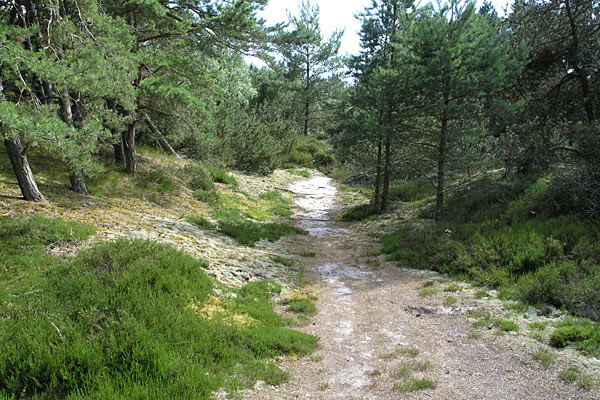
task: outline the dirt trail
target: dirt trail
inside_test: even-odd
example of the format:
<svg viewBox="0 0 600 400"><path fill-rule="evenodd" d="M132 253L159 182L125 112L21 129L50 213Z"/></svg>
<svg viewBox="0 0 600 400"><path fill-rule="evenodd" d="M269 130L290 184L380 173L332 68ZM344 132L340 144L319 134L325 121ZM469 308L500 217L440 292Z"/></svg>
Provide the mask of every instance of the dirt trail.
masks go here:
<svg viewBox="0 0 600 400"><path fill-rule="evenodd" d="M583 390L576 384L558 380L558 373L574 362L587 371L598 370L596 361L586 361L570 352L553 352L556 362L547 369L532 357L541 345L523 334L499 335L487 327L475 328L466 313L471 309L487 309L485 304L464 292L452 293L459 301L451 307L441 307L442 299L450 293L443 293L444 282L434 283L441 293L430 297L419 296L425 281L442 278L436 273L398 268L379 257L375 262L364 254L376 244L366 234L334 223L330 215L335 208L336 190L327 177L317 177L290 185L290 190L299 195L297 205L303 209L297 213L298 224L309 232L309 236L291 240L290 245L297 254L315 253L314 257L306 257L306 277L317 299L318 313L304 330L320 337L320 347L315 354L304 358L283 360L280 365L293 376L289 383L276 387L259 384L252 390L241 394L248 399L561 399L600 399L597 385L590 391ZM437 382L436 387L409 392L400 391L397 386L408 375ZM410 353L410 349L418 349L419 353L414 359ZM402 365L415 371L407 373Z"/></svg>

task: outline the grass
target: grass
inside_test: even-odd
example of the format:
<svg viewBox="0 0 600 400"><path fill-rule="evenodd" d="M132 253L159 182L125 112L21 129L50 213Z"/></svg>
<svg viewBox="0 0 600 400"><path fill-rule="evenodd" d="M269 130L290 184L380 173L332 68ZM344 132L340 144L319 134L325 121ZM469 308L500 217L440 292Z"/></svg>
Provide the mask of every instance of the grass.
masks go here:
<svg viewBox="0 0 600 400"><path fill-rule="evenodd" d="M364 221L368 219L377 215L377 211L369 204L365 204L367 205L362 205L356 206L350 209L342 214L341 219L348 222L360 221Z"/></svg>
<svg viewBox="0 0 600 400"><path fill-rule="evenodd" d="M218 226L219 231L235 239L238 243L252 247L260 240L276 241L283 236L294 234L305 234L306 232L298 228L286 224L278 223L260 223L250 220L235 222L219 221Z"/></svg>
<svg viewBox="0 0 600 400"><path fill-rule="evenodd" d="M201 189L197 189L193 192L193 196L198 200L212 206L216 206L220 203L221 199L218 193L214 191L210 190Z"/></svg>
<svg viewBox="0 0 600 400"><path fill-rule="evenodd" d="M574 366L570 366L569 368L560 372L558 376L559 379L565 382L572 383L576 383L580 387L585 390L590 390L593 386L593 382L591 377L586 375L582 374L578 367Z"/></svg>
<svg viewBox="0 0 600 400"><path fill-rule="evenodd" d="M286 309L287 311L299 314L311 315L315 315L317 312L317 308L311 300L307 298L301 298L293 298L287 299L282 303L287 306Z"/></svg>
<svg viewBox="0 0 600 400"><path fill-rule="evenodd" d="M280 256L276 256L272 257L272 259L273 261L278 263L284 266L289 267L293 265L293 260Z"/></svg>
<svg viewBox="0 0 600 400"><path fill-rule="evenodd" d="M544 347L539 347L538 351L533 355L534 360L538 361L544 368L548 368L555 362L554 357L551 351Z"/></svg>
<svg viewBox="0 0 600 400"><path fill-rule="evenodd" d="M390 353L383 354L380 358L387 359L395 359L399 357L400 356L406 356L410 358L415 358L420 354L420 350L415 348L409 348L399 347L394 351Z"/></svg>
<svg viewBox="0 0 600 400"><path fill-rule="evenodd" d="M204 163L203 165L206 170L210 176L213 182L221 183L229 185L233 187L238 187L238 183L236 179L225 169L217 165L209 163Z"/></svg>
<svg viewBox="0 0 600 400"><path fill-rule="evenodd" d="M533 176L510 181L486 179L473 183L468 190L460 191L448 196L445 206L445 217L438 222L423 220L432 217L433 206L424 209L418 224L411 221L401 223L394 232L381 235L382 250L390 260L395 261L400 265L423 269L432 269L462 280L468 280L483 288L474 293L476 297L487 297L487 288L497 289L499 299L510 299L533 306L546 304L565 309L576 316L589 318L596 321L600 319L600 298L597 294L600 287L600 252L597 245L600 235L600 231L594 223L574 215L557 215L551 213L547 198L550 178L546 176ZM575 338L582 332L588 337L587 328L573 328L571 336ZM526 307L519 304L514 307L516 312L523 313ZM573 342L568 338L560 342ZM586 345L578 345L580 350Z"/></svg>
<svg viewBox="0 0 600 400"><path fill-rule="evenodd" d="M292 203L289 199L285 198L280 192L274 191L270 192L259 194L259 198L271 202L272 206L271 210L274 215L279 216L288 217L292 215L291 207Z"/></svg>
<svg viewBox="0 0 600 400"><path fill-rule="evenodd" d="M430 280L428 281L427 281L423 283L423 287L430 287L435 285L435 281Z"/></svg>
<svg viewBox="0 0 600 400"><path fill-rule="evenodd" d="M423 297L427 297L439 293L439 292L437 289L433 288L425 288L421 290L420 289L419 296Z"/></svg>
<svg viewBox="0 0 600 400"><path fill-rule="evenodd" d="M554 347L563 348L569 345L574 345L576 349L587 355L598 357L600 354L600 324L588 320L582 319L569 318L560 322L555 329L550 335L550 342Z"/></svg>
<svg viewBox="0 0 600 400"><path fill-rule="evenodd" d="M444 299L443 304L444 306L449 307L450 307L456 304L457 302L457 298L453 296L448 296Z"/></svg>
<svg viewBox="0 0 600 400"><path fill-rule="evenodd" d="M199 216L186 216L185 219L188 222L201 228L211 229L215 227L214 226L211 222L204 218Z"/></svg>
<svg viewBox="0 0 600 400"><path fill-rule="evenodd" d="M302 251L299 255L302 257L314 257L316 256L316 252L308 251Z"/></svg>
<svg viewBox="0 0 600 400"><path fill-rule="evenodd" d="M457 292L462 290L462 287L459 285L455 283L452 283L450 284L444 288L444 291L447 292Z"/></svg>
<svg viewBox="0 0 600 400"><path fill-rule="evenodd" d="M235 295L223 299L214 297L212 289L218 285L203 273L206 262L191 257L171 247L145 241L120 240L112 243L100 243L65 261L43 253L46 245L81 240L93 233L93 229L83 225L34 217L26 220L0 219L1 251L2 262L17 266L14 271L3 267L0 303L0 313L12 317L3 319L3 328L0 332L0 398L209 398L216 389L224 388L231 393L260 379L277 385L287 379L287 374L268 360L280 354L308 354L316 347L316 337L285 328L286 321L271 309L271 295L281 290L280 286L267 282L250 283L238 290L230 289ZM30 255L36 264L28 266Z"/></svg>
<svg viewBox="0 0 600 400"><path fill-rule="evenodd" d="M287 170L287 171L292 174L306 178L310 178L311 177L311 173L310 172L306 170L302 170L294 168L291 168Z"/></svg>
<svg viewBox="0 0 600 400"><path fill-rule="evenodd" d="M504 332L511 332L518 331L520 326L516 323L512 321L507 320L500 318L496 318L493 322L494 325L500 330Z"/></svg>

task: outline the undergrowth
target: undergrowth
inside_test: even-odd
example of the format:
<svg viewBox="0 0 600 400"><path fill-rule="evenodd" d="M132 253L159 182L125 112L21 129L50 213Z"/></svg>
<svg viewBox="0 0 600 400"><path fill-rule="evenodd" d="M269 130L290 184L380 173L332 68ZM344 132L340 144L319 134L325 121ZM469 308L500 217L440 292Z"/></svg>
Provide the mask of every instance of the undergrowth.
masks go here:
<svg viewBox="0 0 600 400"><path fill-rule="evenodd" d="M231 290L235 294L218 299L212 294L216 284L202 272L207 263L168 246L144 241L119 240L111 243L100 243L67 260L53 258L51 263L41 263L30 269L43 269L39 274L3 270L2 295L0 299L0 314L4 316L0 335L0 398L71 398L75 399L178 398L208 399L214 391L223 388L231 393L237 389L250 386L259 379L275 385L284 381L288 376L268 360L283 353L306 354L316 347L316 339L312 336L285 328L287 321L272 310L270 297L282 289L276 284L268 282L250 283L238 290L221 287L221 291ZM0 254L5 267L11 252L28 251L38 258L40 246L59 241L81 240L94 231L88 227L51 221L43 224L33 218L19 221L0 219L3 250ZM34 288L27 293L22 293L23 287ZM24 257L10 260L26 263Z"/></svg>
<svg viewBox="0 0 600 400"><path fill-rule="evenodd" d="M499 298L520 300L530 305L547 304L566 309L577 316L600 320L600 249L597 244L600 236L595 222L576 215L559 215L548 212L553 208L548 204L549 176L523 178L514 182L486 179L474 184L468 189L450 196L445 205L445 217L437 222L421 219L418 224L409 222L398 227L396 231L381 238L382 249L389 259L414 268L433 269L460 279L470 280L477 285L499 289ZM560 347L572 343L587 354L598 354L600 340L599 325L588 321L589 325L580 324L575 327L560 327L555 331L553 344ZM433 208L429 207L422 212L422 218L431 217Z"/></svg>

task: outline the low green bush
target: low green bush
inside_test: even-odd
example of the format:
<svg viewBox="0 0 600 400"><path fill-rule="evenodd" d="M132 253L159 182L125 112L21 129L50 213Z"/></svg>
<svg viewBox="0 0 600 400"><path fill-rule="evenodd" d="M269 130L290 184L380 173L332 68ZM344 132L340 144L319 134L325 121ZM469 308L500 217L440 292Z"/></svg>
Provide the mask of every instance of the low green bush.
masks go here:
<svg viewBox="0 0 600 400"><path fill-rule="evenodd" d="M238 182L226 169L214 164L204 163L204 167L211 177L213 182L221 183L229 185L236 187L238 186Z"/></svg>
<svg viewBox="0 0 600 400"><path fill-rule="evenodd" d="M142 181L143 186L150 187L155 189L161 193L169 193L174 191L176 186L174 181L168 174L161 170L153 170L146 173L140 174L138 178Z"/></svg>
<svg viewBox="0 0 600 400"><path fill-rule="evenodd" d="M213 178L209 171L200 163L188 163L184 168L183 173L187 182L189 188L193 190L200 189L206 191L212 191L215 187L213 182Z"/></svg>
<svg viewBox="0 0 600 400"><path fill-rule="evenodd" d="M262 192L259 196L260 199L266 200L272 203L272 210L273 214L278 216L289 217L292 213L291 209L292 203L289 199L285 198L280 192L274 191L263 193Z"/></svg>
<svg viewBox="0 0 600 400"><path fill-rule="evenodd" d="M275 241L284 236L292 234L306 234L304 230L286 224L278 223L260 223L249 220L243 220L234 222L226 220L221 220L218 224L218 229L225 234L231 237L241 244L254 247L257 241L264 239L270 241Z"/></svg>
<svg viewBox="0 0 600 400"><path fill-rule="evenodd" d="M305 354L315 349L316 337L285 328L285 322L269 305L271 294L278 289L276 284L263 282L247 285L239 290L233 290L236 296L220 299L213 298L214 283L202 272L208 262L196 259L168 246L145 241L120 240L112 243L101 243L54 267L36 282L37 292L0 302L0 312L11 317L3 319L0 335L0 398L186 398L209 399L215 391L222 388L231 393L239 388L252 386L257 379L278 384L288 376L268 360L284 353ZM236 315L247 323L236 322L230 315ZM210 312L203 310L217 301L220 307L209 307Z"/></svg>
<svg viewBox="0 0 600 400"><path fill-rule="evenodd" d="M550 335L550 342L554 347L563 348L572 344L579 350L586 354L597 357L600 356L600 324L586 320L570 319L563 320Z"/></svg>
<svg viewBox="0 0 600 400"><path fill-rule="evenodd" d="M284 300L283 304L287 306L285 310L296 313L300 313L309 315L313 315L317 313L317 309L313 302L309 299L305 298L292 298Z"/></svg>
<svg viewBox="0 0 600 400"><path fill-rule="evenodd" d="M220 197L218 193L214 191L210 191L202 189L198 189L193 192L193 194L196 199L212 206L214 206L218 205L220 201Z"/></svg>
<svg viewBox="0 0 600 400"><path fill-rule="evenodd" d="M423 181L408 181L404 182L391 185L390 189L389 198L392 200L396 200L404 202L413 202L421 200L435 194L435 189L429 182Z"/></svg>
<svg viewBox="0 0 600 400"><path fill-rule="evenodd" d="M418 268L429 268L463 279L469 279L480 285L498 288L500 297L518 299L533 305L540 303L548 303L558 307L565 307L578 316L600 319L600 299L597 294L600 289L600 249L597 245L600 238L598 228L594 224L575 215L548 215L543 213L544 193L549 190L548 177L528 177L516 182L495 182L489 179L473 184L472 188L452 195L447 201L444 219L437 223L404 224L398 227L396 231L381 237L382 250L389 258L403 265Z"/></svg>
<svg viewBox="0 0 600 400"><path fill-rule="evenodd" d="M214 226L211 222L206 219L202 217L196 216L188 216L184 219L188 222L192 224L202 228L206 228L210 229L214 227Z"/></svg>
<svg viewBox="0 0 600 400"><path fill-rule="evenodd" d="M377 215L378 213L373 206L369 204L362 205L356 206L343 213L341 219L344 221L352 222L353 221L363 221L367 219L372 216Z"/></svg>

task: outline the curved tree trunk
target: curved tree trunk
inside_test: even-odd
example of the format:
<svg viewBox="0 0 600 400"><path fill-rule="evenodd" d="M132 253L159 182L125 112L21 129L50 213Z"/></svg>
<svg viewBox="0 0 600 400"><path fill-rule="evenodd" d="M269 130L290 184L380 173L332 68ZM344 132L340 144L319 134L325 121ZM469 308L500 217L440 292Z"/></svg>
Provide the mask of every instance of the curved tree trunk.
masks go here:
<svg viewBox="0 0 600 400"><path fill-rule="evenodd" d="M26 200L30 201L45 202L46 200L38 188L33 174L30 167L21 142L18 137L11 139L5 139L4 143L16 177L23 196Z"/></svg>
<svg viewBox="0 0 600 400"><path fill-rule="evenodd" d="M164 151L176 156L178 158L182 158L173 148L156 126L147 113L143 112L141 115L151 131L155 136Z"/></svg>

